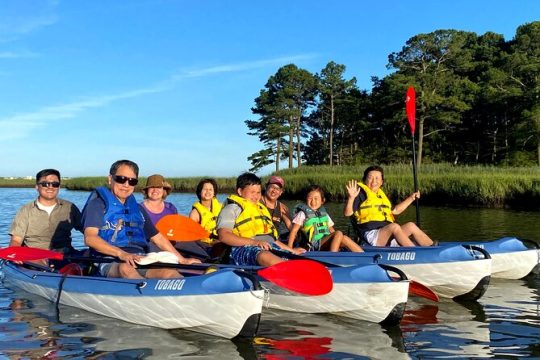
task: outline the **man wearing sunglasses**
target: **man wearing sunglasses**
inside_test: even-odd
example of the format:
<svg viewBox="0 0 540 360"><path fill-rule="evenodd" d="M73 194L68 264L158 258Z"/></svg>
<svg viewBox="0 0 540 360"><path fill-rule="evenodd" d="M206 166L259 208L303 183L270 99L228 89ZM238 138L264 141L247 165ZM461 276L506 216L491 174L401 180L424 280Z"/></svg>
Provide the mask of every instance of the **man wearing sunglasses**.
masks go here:
<svg viewBox="0 0 540 360"><path fill-rule="evenodd" d="M137 269L137 261L141 260L148 251L148 240L152 241L159 249L173 253L180 264L189 264L201 261L194 259L188 259L179 254L170 241L157 231L148 215L139 205L133 194L138 178L139 169L137 164L129 160L119 160L112 164L109 173L108 180L109 188L99 187L91 193L83 211L84 242L98 255L106 255L118 258L121 262L105 263L98 264L101 275L108 277L117 277L138 279L145 278L176 278L182 276L174 269L168 268L146 269Z"/></svg>
<svg viewBox="0 0 540 360"><path fill-rule="evenodd" d="M55 169L43 169L36 174L36 189L38 193L37 199L25 204L17 213L14 219L9 233L11 237L10 246L25 246L49 249L66 253L73 252L71 231L75 229L82 232L81 219L81 213L75 205L58 197L61 181L60 172ZM46 265L46 259L40 262Z"/></svg>

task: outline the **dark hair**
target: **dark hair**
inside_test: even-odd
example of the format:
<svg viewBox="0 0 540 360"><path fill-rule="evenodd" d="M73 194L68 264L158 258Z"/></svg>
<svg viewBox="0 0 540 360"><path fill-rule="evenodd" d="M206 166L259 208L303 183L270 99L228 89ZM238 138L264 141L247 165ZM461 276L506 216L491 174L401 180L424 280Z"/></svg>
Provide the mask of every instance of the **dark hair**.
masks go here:
<svg viewBox="0 0 540 360"><path fill-rule="evenodd" d="M317 185L313 184L309 186L308 187L305 191L305 196L306 200L309 193L316 191L317 191L320 193L323 204L326 200L325 199L325 192L322 187L321 187Z"/></svg>
<svg viewBox="0 0 540 360"><path fill-rule="evenodd" d="M109 172L110 175L116 175L116 173L119 167L123 166L127 166L131 168L138 178L139 170L139 169L138 165L134 162L129 160L118 160L111 165Z"/></svg>
<svg viewBox="0 0 540 360"><path fill-rule="evenodd" d="M248 186L253 185L261 185L262 183L260 178L256 175L252 173L247 172L242 174L237 178L236 185L236 189L243 189Z"/></svg>
<svg viewBox="0 0 540 360"><path fill-rule="evenodd" d="M56 175L60 181L61 178L60 173L58 170L54 169L43 169L36 174L36 185L42 177L45 177L49 175Z"/></svg>
<svg viewBox="0 0 540 360"><path fill-rule="evenodd" d="M373 165L371 166L370 166L365 169L364 174L362 180L365 184L368 174L372 171L376 171L380 172L382 176L382 180L384 181L384 172L381 166Z"/></svg>
<svg viewBox="0 0 540 360"><path fill-rule="evenodd" d="M217 182L214 179L210 178L201 179L197 186L196 190L196 194L200 202L201 198L201 195L203 187L205 184L210 183L213 187L214 191L214 195L216 195L218 190Z"/></svg>

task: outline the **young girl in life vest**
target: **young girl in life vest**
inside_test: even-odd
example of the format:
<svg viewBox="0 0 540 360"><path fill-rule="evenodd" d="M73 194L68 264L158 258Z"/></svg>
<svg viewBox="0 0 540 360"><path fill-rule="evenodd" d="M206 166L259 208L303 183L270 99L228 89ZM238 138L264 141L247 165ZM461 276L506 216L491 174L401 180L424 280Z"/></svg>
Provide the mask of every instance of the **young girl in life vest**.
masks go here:
<svg viewBox="0 0 540 360"><path fill-rule="evenodd" d="M362 248L351 239L340 231L334 230L334 224L323 205L325 201L324 193L321 187L312 184L307 190L306 203L298 205L296 214L292 221L293 225L288 240L289 247L293 247L297 235L299 230L303 231L309 242L310 250L323 250L337 252L342 248L346 248L354 252L363 252Z"/></svg>

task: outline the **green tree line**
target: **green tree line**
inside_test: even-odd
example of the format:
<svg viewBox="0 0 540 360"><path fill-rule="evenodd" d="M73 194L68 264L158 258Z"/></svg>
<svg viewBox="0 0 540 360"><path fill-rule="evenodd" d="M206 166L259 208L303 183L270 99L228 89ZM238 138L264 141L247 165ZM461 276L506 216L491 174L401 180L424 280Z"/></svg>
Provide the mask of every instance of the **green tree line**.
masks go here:
<svg viewBox="0 0 540 360"><path fill-rule="evenodd" d="M405 113L405 95L408 87L413 86L416 91L416 108L417 164L441 162L464 165L540 166L540 20L519 26L513 39L506 41L502 35L491 32L480 35L475 33L455 30L440 30L411 37L399 52L389 54L387 68L393 71L383 78L372 77L373 88L368 91L359 89L355 78L345 79L346 66L331 61L318 73L313 74L292 64L281 67L268 80L256 98L252 111L258 118L245 121L249 135L257 136L263 145L262 149L249 156L253 172L272 163L279 172L281 161L288 161L288 168L310 165L351 165L363 163L392 163L410 161L412 139Z"/></svg>

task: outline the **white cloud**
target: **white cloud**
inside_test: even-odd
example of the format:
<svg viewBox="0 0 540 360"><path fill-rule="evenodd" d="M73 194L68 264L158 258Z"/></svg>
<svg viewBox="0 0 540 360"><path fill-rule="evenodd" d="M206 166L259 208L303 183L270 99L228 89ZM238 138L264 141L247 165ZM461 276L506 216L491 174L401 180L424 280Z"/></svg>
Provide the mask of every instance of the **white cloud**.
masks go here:
<svg viewBox="0 0 540 360"><path fill-rule="evenodd" d="M0 52L0 59L12 59L29 58L36 57L39 56L35 53L27 51L18 51L20 52L12 51L2 51L4 52Z"/></svg>
<svg viewBox="0 0 540 360"><path fill-rule="evenodd" d="M258 60L250 62L242 62L234 64L229 64L210 67L185 71L175 76L175 79L178 79L192 77L201 77L210 75L223 73L238 72L271 66L284 65L298 61L311 59L317 56L313 54L306 54L302 55L297 55L286 57L282 57L262 60Z"/></svg>
<svg viewBox="0 0 540 360"><path fill-rule="evenodd" d="M84 99L74 102L64 104L45 107L32 112L18 114L0 119L0 141L24 138L38 128L46 125L51 122L73 118L85 111L92 108L99 108L107 105L115 101L138 97L143 95L161 92L168 88L161 86L152 87L132 90L116 94Z"/></svg>
<svg viewBox="0 0 540 360"><path fill-rule="evenodd" d="M301 60L312 58L314 55L298 55L296 56L284 57L233 64L222 65L188 71L173 76L165 80L148 87L125 91L116 94L106 95L84 98L78 101L57 105L47 106L32 112L21 113L6 117L0 119L0 141L20 139L28 136L41 127L53 122L73 118L87 110L94 108L101 108L119 100L141 97L148 94L153 94L163 92L172 89L176 83L183 79L195 77L209 76L221 73L238 72L269 66L281 65Z"/></svg>
<svg viewBox="0 0 540 360"><path fill-rule="evenodd" d="M44 27L54 25L58 20L58 16L56 12L59 2L55 0L43 1L45 0L27 0L23 1L17 0L3 0L0 15L0 42L5 42L17 40L20 37L40 29Z"/></svg>

